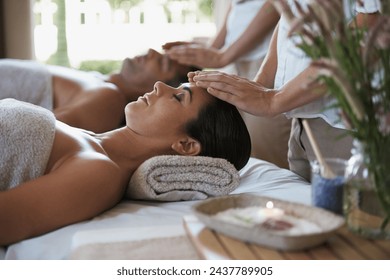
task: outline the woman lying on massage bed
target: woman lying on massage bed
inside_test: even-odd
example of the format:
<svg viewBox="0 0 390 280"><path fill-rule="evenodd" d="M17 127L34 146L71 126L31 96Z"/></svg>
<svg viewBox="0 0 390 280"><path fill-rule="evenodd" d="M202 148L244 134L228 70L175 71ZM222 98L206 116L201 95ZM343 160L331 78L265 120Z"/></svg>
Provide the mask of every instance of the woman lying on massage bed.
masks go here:
<svg viewBox="0 0 390 280"><path fill-rule="evenodd" d="M0 59L0 99L12 98L41 106L54 112L57 119L72 126L98 132L104 132L121 127L124 122L124 109L127 103L135 100L144 93L152 90L155 82L162 81L172 86L176 87L183 83L188 81L187 75L194 67L185 66L169 59L167 55L149 49L146 55L123 59L121 70L106 76L96 73L91 73L58 66L44 65L35 61L31 61L8 59Z"/></svg>
<svg viewBox="0 0 390 280"><path fill-rule="evenodd" d="M235 107L211 96L206 91L191 84L184 84L176 89L158 81L152 91L125 106L126 126L100 135L69 126L55 119L51 112L43 108L11 99L0 100L0 124L2 131L0 138L0 146L6 145L8 154L2 155L0 163L0 185L0 191L0 245L5 245L45 233L66 225L91 218L117 204L123 196L132 174L142 162L154 156L166 154L171 155L199 155L222 158L231 162L237 169L241 169L248 161L250 153L250 138L243 120ZM42 170L34 170L40 165Z"/></svg>

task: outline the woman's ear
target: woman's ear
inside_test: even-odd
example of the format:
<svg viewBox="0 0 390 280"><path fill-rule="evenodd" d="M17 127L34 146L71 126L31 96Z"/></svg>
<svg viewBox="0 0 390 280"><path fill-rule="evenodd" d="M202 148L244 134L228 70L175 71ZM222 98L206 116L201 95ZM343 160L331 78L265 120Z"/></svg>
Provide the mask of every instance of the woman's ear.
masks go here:
<svg viewBox="0 0 390 280"><path fill-rule="evenodd" d="M200 142L195 139L190 137L185 137L187 138L182 138L172 144L171 148L175 151L180 155L189 156L194 156L200 154L201 150L201 146Z"/></svg>

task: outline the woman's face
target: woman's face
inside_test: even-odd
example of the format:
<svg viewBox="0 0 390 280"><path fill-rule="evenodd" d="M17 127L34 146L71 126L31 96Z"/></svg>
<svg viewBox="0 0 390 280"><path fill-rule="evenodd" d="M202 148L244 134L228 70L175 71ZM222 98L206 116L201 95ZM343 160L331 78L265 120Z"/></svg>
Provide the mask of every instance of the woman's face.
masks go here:
<svg viewBox="0 0 390 280"><path fill-rule="evenodd" d="M127 127L140 135L151 137L156 137L174 139L185 134L184 128L189 121L197 118L199 111L213 100L214 98L203 89L188 83L176 88L171 87L161 82L155 83L153 91L138 98L138 100L130 103L125 107L126 123Z"/></svg>

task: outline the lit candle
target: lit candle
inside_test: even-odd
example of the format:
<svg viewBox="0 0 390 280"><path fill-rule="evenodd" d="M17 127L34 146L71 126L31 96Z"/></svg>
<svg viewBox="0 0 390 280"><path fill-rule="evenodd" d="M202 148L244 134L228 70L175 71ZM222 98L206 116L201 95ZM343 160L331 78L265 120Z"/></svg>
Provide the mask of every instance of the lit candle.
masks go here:
<svg viewBox="0 0 390 280"><path fill-rule="evenodd" d="M284 211L282 209L274 207L274 205L272 201L268 201L265 208L261 208L258 213L266 219L269 218L279 218L284 215Z"/></svg>

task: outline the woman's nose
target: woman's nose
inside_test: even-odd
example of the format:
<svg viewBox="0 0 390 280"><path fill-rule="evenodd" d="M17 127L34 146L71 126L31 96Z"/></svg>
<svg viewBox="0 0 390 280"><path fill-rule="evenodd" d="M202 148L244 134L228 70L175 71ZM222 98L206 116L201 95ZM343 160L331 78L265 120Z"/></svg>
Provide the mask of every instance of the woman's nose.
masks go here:
<svg viewBox="0 0 390 280"><path fill-rule="evenodd" d="M170 89L170 92L173 92L171 91L176 89L169 86L163 82L159 81L157 81L154 85L154 90L157 96L162 96L166 91L167 93L167 89Z"/></svg>
<svg viewBox="0 0 390 280"><path fill-rule="evenodd" d="M163 89L164 85L161 81L157 81L154 85L154 90L157 96L161 96L163 92Z"/></svg>

